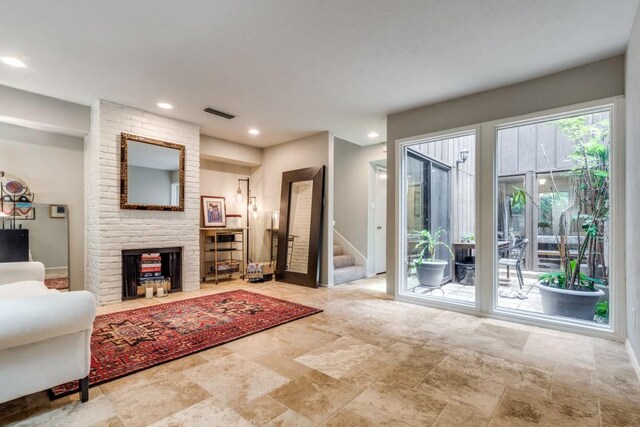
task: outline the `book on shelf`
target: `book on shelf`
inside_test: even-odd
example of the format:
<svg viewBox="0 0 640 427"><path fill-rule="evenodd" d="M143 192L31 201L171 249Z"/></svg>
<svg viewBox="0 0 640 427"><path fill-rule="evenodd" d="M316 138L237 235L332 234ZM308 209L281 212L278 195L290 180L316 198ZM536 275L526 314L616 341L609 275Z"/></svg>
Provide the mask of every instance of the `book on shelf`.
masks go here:
<svg viewBox="0 0 640 427"><path fill-rule="evenodd" d="M164 280L164 276L157 276L153 277L143 277L139 278L139 280L141 284L145 284L151 282L151 283Z"/></svg>
<svg viewBox="0 0 640 427"><path fill-rule="evenodd" d="M154 262L145 262L143 261L141 265L144 268L155 268L153 267L161 268L162 265L159 261L158 263Z"/></svg>
<svg viewBox="0 0 640 427"><path fill-rule="evenodd" d="M145 253L141 254L141 256L143 259L146 258L158 258L161 256L160 253Z"/></svg>
<svg viewBox="0 0 640 427"><path fill-rule="evenodd" d="M141 273L141 278L149 278L158 277L162 276L162 275L161 271L157 271L155 272L145 272Z"/></svg>

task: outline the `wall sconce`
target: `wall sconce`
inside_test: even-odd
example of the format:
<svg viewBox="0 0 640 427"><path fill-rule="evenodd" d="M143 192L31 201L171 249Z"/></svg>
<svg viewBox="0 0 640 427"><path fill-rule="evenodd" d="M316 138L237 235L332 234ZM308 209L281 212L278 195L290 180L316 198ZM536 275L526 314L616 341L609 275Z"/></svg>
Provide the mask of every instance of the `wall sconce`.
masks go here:
<svg viewBox="0 0 640 427"><path fill-rule="evenodd" d="M467 161L469 154L469 150L465 148L465 149L460 150L458 158L456 161L456 168L460 163L464 163L463 164Z"/></svg>
<svg viewBox="0 0 640 427"><path fill-rule="evenodd" d="M255 196L251 196L248 200L250 206L252 206L251 211L251 213L252 219L257 220L258 218L258 211L256 198Z"/></svg>
<svg viewBox="0 0 640 427"><path fill-rule="evenodd" d="M244 178L246 179L238 179L238 185L236 195L236 199L238 203L242 202L243 199L243 195L241 186L241 182L246 182L247 184L247 190L248 194L250 192L249 183L249 178Z"/></svg>

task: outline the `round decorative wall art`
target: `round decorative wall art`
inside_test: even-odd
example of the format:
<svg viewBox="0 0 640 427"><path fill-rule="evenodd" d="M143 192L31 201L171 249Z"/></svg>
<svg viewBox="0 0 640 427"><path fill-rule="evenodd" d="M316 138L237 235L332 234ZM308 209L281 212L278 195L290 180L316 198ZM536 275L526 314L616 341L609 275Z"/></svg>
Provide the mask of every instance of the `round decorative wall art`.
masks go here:
<svg viewBox="0 0 640 427"><path fill-rule="evenodd" d="M26 220L35 218L34 214L35 212L33 207L34 195L24 181L19 178L6 173L0 170L0 218L15 220Z"/></svg>

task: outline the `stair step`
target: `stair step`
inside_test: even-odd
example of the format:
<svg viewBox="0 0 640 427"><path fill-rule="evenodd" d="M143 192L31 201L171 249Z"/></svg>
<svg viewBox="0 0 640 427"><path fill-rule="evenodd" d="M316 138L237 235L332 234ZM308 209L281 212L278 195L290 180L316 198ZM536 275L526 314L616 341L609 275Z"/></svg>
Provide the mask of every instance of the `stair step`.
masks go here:
<svg viewBox="0 0 640 427"><path fill-rule="evenodd" d="M334 269L334 285L361 279L366 277L366 268L362 266L354 266L347 267Z"/></svg>
<svg viewBox="0 0 640 427"><path fill-rule="evenodd" d="M333 254L334 256L343 255L344 253L343 247L340 245L333 245Z"/></svg>
<svg viewBox="0 0 640 427"><path fill-rule="evenodd" d="M355 258L351 255L346 254L344 255L338 255L333 257L333 260L334 268L337 269L353 266L355 265Z"/></svg>

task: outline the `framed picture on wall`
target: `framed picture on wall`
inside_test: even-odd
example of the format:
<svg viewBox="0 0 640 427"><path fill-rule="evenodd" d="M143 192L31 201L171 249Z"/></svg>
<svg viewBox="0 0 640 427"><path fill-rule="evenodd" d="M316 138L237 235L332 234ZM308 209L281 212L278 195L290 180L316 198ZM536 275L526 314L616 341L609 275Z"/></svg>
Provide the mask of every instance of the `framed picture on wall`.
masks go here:
<svg viewBox="0 0 640 427"><path fill-rule="evenodd" d="M226 218L225 199L224 197L210 196L201 196L202 214L204 227L226 227Z"/></svg>
<svg viewBox="0 0 640 427"><path fill-rule="evenodd" d="M67 214L67 209L66 205L50 205L50 217L53 218L66 218Z"/></svg>

